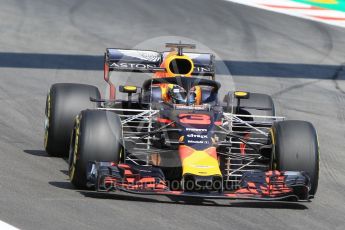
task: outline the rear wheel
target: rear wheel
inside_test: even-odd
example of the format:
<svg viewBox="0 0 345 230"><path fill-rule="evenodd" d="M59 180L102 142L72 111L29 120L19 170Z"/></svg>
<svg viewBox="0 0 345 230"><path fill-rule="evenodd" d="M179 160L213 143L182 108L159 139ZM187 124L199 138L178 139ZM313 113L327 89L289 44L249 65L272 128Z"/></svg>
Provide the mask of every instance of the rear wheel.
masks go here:
<svg viewBox="0 0 345 230"><path fill-rule="evenodd" d="M274 124L271 131L271 137L273 146L271 168L283 171L304 171L309 175L311 184L310 194L315 195L318 186L319 170L319 150L316 130L310 122L291 120L289 121L282 121Z"/></svg>
<svg viewBox="0 0 345 230"><path fill-rule="evenodd" d="M97 108L98 104L90 101L90 97L98 99L100 98L100 93L97 87L89 85L66 83L59 83L51 86L51 88L47 96L45 113L46 117L45 122L45 127L44 146L47 153L52 156L63 157L68 155L70 136L73 126L75 116L81 111L88 108Z"/></svg>
<svg viewBox="0 0 345 230"><path fill-rule="evenodd" d="M123 148L122 126L121 121L118 115L110 111L90 110L83 110L78 116L75 121L75 126L72 133L69 156L69 174L71 183L79 188L85 188L87 180L86 175L88 163L94 161L102 161L119 163L120 160L123 156L124 146Z"/></svg>

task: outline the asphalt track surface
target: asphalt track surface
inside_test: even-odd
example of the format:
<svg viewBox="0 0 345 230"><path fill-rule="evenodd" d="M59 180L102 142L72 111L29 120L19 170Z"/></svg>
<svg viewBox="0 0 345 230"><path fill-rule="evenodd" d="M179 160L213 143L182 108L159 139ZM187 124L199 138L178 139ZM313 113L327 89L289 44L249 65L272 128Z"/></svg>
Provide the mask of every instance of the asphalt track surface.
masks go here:
<svg viewBox="0 0 345 230"><path fill-rule="evenodd" d="M84 0L0 0L0 7L0 205L0 219L21 229L233 229L345 229L345 155L344 151L345 119L344 69L341 64L345 62L345 30L305 20L217 0L174 0L138 1L130 0ZM121 195L97 195L91 192L75 190L69 183L66 173L67 165L64 159L48 157L43 148L43 130L45 97L50 85L56 82L81 82L97 85L104 93L105 85L102 79L102 53L106 47L132 47L143 41L158 36L182 36L199 41L218 53L230 69L237 89L266 93L272 95L276 104L278 114L284 115L291 119L301 119L311 121L318 129L321 152L321 167L319 189L316 198L310 203L285 203L225 201L215 201L199 202L195 200L176 201L163 197L144 197Z"/></svg>

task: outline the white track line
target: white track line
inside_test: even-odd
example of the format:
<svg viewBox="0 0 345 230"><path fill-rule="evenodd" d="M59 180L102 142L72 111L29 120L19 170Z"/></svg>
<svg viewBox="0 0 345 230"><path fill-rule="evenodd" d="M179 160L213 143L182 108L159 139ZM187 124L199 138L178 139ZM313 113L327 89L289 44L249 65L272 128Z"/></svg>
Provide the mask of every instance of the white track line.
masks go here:
<svg viewBox="0 0 345 230"><path fill-rule="evenodd" d="M19 230L19 229L15 227L0 220L0 229L3 230Z"/></svg>
<svg viewBox="0 0 345 230"><path fill-rule="evenodd" d="M226 1L254 7L266 10L306 19L316 21L341 27L345 27L345 12L327 9L323 9L306 4L302 3L298 3L293 1L287 0L224 0Z"/></svg>

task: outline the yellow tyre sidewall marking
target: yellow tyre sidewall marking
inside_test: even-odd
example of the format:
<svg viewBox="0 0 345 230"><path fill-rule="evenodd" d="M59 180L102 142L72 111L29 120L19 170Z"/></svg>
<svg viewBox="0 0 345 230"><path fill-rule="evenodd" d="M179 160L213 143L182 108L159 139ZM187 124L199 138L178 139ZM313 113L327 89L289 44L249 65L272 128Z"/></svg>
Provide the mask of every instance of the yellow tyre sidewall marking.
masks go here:
<svg viewBox="0 0 345 230"><path fill-rule="evenodd" d="M276 158L275 150L276 148L275 149L276 142L275 137L275 133L272 127L270 130L272 145L272 165L271 165L273 170L276 170L277 168L277 163L275 162Z"/></svg>
<svg viewBox="0 0 345 230"><path fill-rule="evenodd" d="M73 180L74 178L75 172L75 168L77 163L78 149L79 142L80 128L80 120L78 115L76 118L75 139L73 150L73 155L71 167L70 172L70 180Z"/></svg>

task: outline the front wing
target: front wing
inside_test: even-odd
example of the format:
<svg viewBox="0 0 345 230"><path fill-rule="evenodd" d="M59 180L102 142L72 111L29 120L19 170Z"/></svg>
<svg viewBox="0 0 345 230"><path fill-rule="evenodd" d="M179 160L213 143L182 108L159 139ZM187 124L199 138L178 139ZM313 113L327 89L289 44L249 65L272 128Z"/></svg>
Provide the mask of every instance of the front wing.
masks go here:
<svg viewBox="0 0 345 230"><path fill-rule="evenodd" d="M92 187L101 192L110 192L119 191L142 195L157 195L174 196L193 197L215 199L236 199L253 200L276 201L284 200L303 201L307 201L313 197L309 195L310 185L309 177L304 172L284 171L286 172L272 171L263 172L257 171L248 172L243 175L238 188L229 191L222 189L218 191L209 191L205 190L194 192L179 190L171 190L168 185L168 181L165 181L163 172L158 167L150 166L144 166L128 164L116 164L109 162L90 162L87 173L88 183L88 187Z"/></svg>

